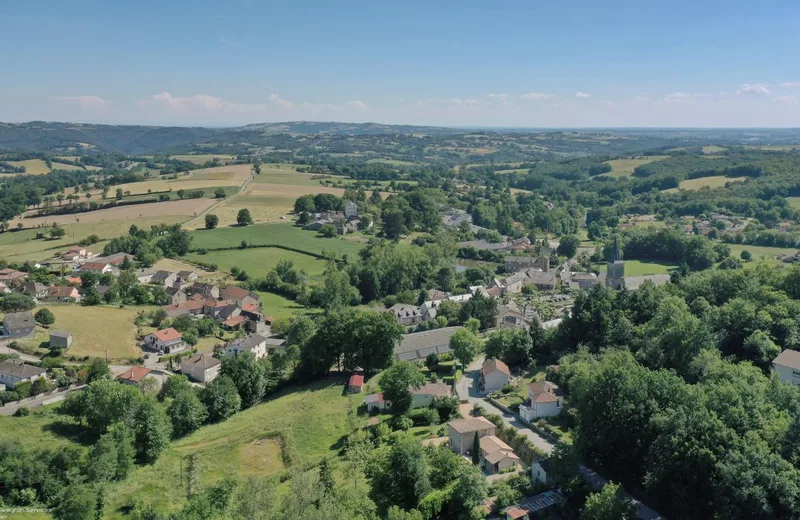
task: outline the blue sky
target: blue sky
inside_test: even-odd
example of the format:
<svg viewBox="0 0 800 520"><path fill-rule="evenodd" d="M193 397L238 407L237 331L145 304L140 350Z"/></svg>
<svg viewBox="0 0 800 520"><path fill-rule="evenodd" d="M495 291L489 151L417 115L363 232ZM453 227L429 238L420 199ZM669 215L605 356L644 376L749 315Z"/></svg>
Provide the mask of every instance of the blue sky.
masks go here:
<svg viewBox="0 0 800 520"><path fill-rule="evenodd" d="M53 120L119 123L226 125L292 120L318 120L470 126L574 127L579 126L800 126L800 1L696 0L525 2L377 1L149 1L118 2L7 0L0 2L0 121Z"/></svg>

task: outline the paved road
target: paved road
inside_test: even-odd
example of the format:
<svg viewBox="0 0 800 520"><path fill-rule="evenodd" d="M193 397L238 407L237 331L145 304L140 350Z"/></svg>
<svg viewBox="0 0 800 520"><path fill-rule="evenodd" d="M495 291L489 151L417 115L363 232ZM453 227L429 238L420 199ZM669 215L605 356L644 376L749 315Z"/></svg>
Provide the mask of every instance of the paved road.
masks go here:
<svg viewBox="0 0 800 520"><path fill-rule="evenodd" d="M519 432L525 436L539 449L548 454L552 452L554 444L538 434L525 425L516 415L507 413L484 400L485 395L479 394L477 390L477 381L479 378L480 369L484 361L482 356L471 363L467 368L458 384L458 394L468 396L469 403L473 405L478 404L492 414L501 416L506 424L516 428Z"/></svg>
<svg viewBox="0 0 800 520"><path fill-rule="evenodd" d="M36 408L45 404L45 400L49 405L64 399L70 393L76 391L80 391L84 389L85 385L77 387L37 398L18 405L9 405L0 407L0 415L12 415L21 407L32 408Z"/></svg>
<svg viewBox="0 0 800 520"><path fill-rule="evenodd" d="M459 382L457 391L459 396L467 396L470 405L478 404L490 413L501 416L506 424L516 428L518 432L529 438L536 447L549 454L554 450L554 444L533 431L514 414L510 414L496 407L489 402L484 400L485 395L480 395L477 391L477 381L484 358L480 357L467 367L462 378ZM631 495L626 493L626 497L634 503L637 511L637 517L642 520L664 520L663 516L650 508ZM579 469L581 474L593 489L600 490L609 481L589 468L581 464Z"/></svg>
<svg viewBox="0 0 800 520"><path fill-rule="evenodd" d="M10 348L4 345L0 346L0 354L8 354L17 355L21 361L37 362L41 360L38 357L26 354Z"/></svg>

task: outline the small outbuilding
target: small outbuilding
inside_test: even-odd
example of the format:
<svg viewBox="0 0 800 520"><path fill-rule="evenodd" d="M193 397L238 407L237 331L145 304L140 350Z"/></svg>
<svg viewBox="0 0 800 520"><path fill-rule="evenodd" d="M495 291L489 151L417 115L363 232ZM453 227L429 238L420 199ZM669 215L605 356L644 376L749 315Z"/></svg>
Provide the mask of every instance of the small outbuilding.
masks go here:
<svg viewBox="0 0 800 520"><path fill-rule="evenodd" d="M361 393L363 389L364 381L364 376L360 374L353 374L349 380L347 389L347 393Z"/></svg>
<svg viewBox="0 0 800 520"><path fill-rule="evenodd" d="M61 330L52 330L50 333L50 348L58 348L65 349L70 347L72 342L73 338L70 332Z"/></svg>

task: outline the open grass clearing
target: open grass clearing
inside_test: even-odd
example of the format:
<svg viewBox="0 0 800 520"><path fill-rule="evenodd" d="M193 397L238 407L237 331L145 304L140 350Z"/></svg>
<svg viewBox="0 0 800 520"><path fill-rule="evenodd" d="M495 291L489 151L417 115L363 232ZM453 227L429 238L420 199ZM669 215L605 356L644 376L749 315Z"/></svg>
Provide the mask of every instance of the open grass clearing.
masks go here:
<svg viewBox="0 0 800 520"><path fill-rule="evenodd" d="M656 261L640 260L625 260L625 276L639 276L661 274L667 274L672 270L677 268L678 264L662 263ZM600 272L606 272L607 267L605 263L601 263L596 265Z"/></svg>
<svg viewBox="0 0 800 520"><path fill-rule="evenodd" d="M750 252L752 256L752 261L744 263L744 268L755 268L760 262L774 267L791 265L777 260L776 257L780 255L793 255L799 251L795 248L788 248L770 247L741 244L727 244L730 248L732 257L739 259L742 251L746 250Z"/></svg>
<svg viewBox="0 0 800 520"><path fill-rule="evenodd" d="M68 416L59 414L57 405L52 406L45 406L32 409L30 415L24 417L0 416L0 440L9 439L23 448L27 450L44 449L55 449L68 445L80 445L89 441L84 434L83 428Z"/></svg>
<svg viewBox="0 0 800 520"><path fill-rule="evenodd" d="M250 277L264 277L282 260L288 260L293 262L295 266L312 276L320 275L325 267L325 261L309 255L272 247L262 247L237 250L211 251L204 255L191 253L185 257L190 261L199 261L217 264L220 270L230 272L233 267L245 270Z"/></svg>
<svg viewBox="0 0 800 520"><path fill-rule="evenodd" d="M283 296L272 293L260 291L256 291L260 298L265 316L270 316L274 318L287 318L294 315L305 314L312 312L311 310Z"/></svg>
<svg viewBox="0 0 800 520"><path fill-rule="evenodd" d="M25 167L25 174L34 175L41 175L49 173L50 171L45 161L41 159L28 159L30 160L18 161L6 161L11 165L16 167L23 166Z"/></svg>
<svg viewBox="0 0 800 520"><path fill-rule="evenodd" d="M642 165L665 159L669 156L644 156L640 157L616 159L605 162L612 167L612 171L601 175L603 176L619 178L620 177L628 177L632 175L635 168Z"/></svg>
<svg viewBox="0 0 800 520"><path fill-rule="evenodd" d="M506 169L504 170L498 170L494 172L497 174L516 174L514 173L524 174L528 173L529 169Z"/></svg>
<svg viewBox="0 0 800 520"><path fill-rule="evenodd" d="M208 249L230 247L237 247L244 240L251 245L280 245L321 255L323 251L331 251L341 255L345 254L354 255L364 246L360 243L339 238L323 238L318 236L316 232L304 230L287 222L282 222L241 227L219 227L213 230L200 230L192 232L193 248L204 248Z"/></svg>
<svg viewBox="0 0 800 520"><path fill-rule="evenodd" d="M791 207L795 209L800 209L800 197L788 197L787 199Z"/></svg>
<svg viewBox="0 0 800 520"><path fill-rule="evenodd" d="M747 177L709 176L711 177L705 177L681 181L679 185L679 189L684 190L698 190L705 187L713 189L723 187L728 183L743 182L747 180Z"/></svg>
<svg viewBox="0 0 800 520"><path fill-rule="evenodd" d="M366 161L368 163L381 163L388 164L394 166L413 166L416 164L408 161L392 159L377 158L373 158Z"/></svg>
<svg viewBox="0 0 800 520"><path fill-rule="evenodd" d="M73 336L73 343L65 352L69 355L79 356L106 357L110 359L127 359L140 357L143 351L137 346L136 336L137 327L132 320L140 310L151 311L157 308L153 306L145 307L86 306L66 304L44 306L51 310L56 319L52 328L69 331Z"/></svg>
<svg viewBox="0 0 800 520"><path fill-rule="evenodd" d="M161 509L167 510L179 507L185 499L185 485L180 485L181 469L185 472L186 456L195 453L199 467L199 487L207 487L225 476L277 476L286 470L281 450L288 449L297 464L317 464L322 458L335 456L345 436L352 432L348 419L348 406L352 399L354 409L363 400L362 396L343 396L344 379L332 378L306 386L292 388L271 398L266 402L239 413L224 422L204 427L193 434L173 443L154 465L138 467L125 481L109 486L109 511L112 517L120 516L119 508L132 496L145 496ZM281 446L276 433L280 433L287 445Z"/></svg>
<svg viewBox="0 0 800 520"><path fill-rule="evenodd" d="M715 154L727 151L727 148L714 145L709 145L707 146L703 146L702 149L702 153L707 154Z"/></svg>

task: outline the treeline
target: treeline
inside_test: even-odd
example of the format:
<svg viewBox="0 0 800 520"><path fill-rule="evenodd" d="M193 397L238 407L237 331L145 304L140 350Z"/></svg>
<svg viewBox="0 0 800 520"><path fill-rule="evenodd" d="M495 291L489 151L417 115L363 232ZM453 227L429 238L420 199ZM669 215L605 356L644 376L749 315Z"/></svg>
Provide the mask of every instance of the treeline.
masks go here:
<svg viewBox="0 0 800 520"><path fill-rule="evenodd" d="M730 249L723 244L717 243L701 235L693 236L688 235L680 228L635 227L622 234L621 246L625 259L658 261L682 264L693 270L701 270L710 268L716 263L730 256ZM614 241L608 241L603 248L603 258L610 259Z"/></svg>

